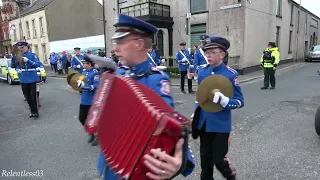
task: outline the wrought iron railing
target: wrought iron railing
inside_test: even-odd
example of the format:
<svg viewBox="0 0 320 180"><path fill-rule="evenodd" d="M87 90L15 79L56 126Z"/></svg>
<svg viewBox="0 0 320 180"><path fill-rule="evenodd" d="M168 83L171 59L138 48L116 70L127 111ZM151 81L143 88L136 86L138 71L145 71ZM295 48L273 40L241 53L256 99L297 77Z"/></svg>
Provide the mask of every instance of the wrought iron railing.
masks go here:
<svg viewBox="0 0 320 180"><path fill-rule="evenodd" d="M125 7L120 9L120 13L136 17L148 15L159 16L166 17L170 17L170 6L152 2L144 2L146 3L142 3L131 6Z"/></svg>

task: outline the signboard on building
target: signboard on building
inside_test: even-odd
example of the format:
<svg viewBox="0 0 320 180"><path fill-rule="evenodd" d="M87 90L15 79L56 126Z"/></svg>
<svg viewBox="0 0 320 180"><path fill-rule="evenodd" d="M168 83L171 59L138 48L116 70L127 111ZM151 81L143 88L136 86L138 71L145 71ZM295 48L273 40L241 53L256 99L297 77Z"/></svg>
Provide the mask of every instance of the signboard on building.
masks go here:
<svg viewBox="0 0 320 180"><path fill-rule="evenodd" d="M236 8L241 7L241 3L237 4L235 4L224 6L223 6L220 8L221 10L228 9Z"/></svg>
<svg viewBox="0 0 320 180"><path fill-rule="evenodd" d="M50 49L50 53L55 52L56 54L60 54L62 51L66 51L70 53L73 53L75 47L77 47L81 48L81 53L85 53L88 51L92 51L95 55L95 52L99 49L105 50L104 49L104 35L99 35L95 36L85 37L80 38L64 40L56 41L49 42Z"/></svg>

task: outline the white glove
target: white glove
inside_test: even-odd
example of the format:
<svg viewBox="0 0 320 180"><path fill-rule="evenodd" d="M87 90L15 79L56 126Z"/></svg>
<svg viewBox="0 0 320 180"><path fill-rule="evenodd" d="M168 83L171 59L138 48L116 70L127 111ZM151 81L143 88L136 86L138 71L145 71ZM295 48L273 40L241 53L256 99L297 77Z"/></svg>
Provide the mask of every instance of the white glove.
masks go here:
<svg viewBox="0 0 320 180"><path fill-rule="evenodd" d="M194 65L189 65L189 68L194 68Z"/></svg>
<svg viewBox="0 0 320 180"><path fill-rule="evenodd" d="M30 60L28 58L24 57L23 58L25 63L26 63Z"/></svg>
<svg viewBox="0 0 320 180"><path fill-rule="evenodd" d="M229 98L225 96L220 92L216 92L214 93L213 102L216 104L218 104L219 99L221 99L220 103L223 108L224 108L228 105L229 101Z"/></svg>
<svg viewBox="0 0 320 180"><path fill-rule="evenodd" d="M23 71L20 69L15 70L18 72L16 73L20 73L19 74Z"/></svg>
<svg viewBox="0 0 320 180"><path fill-rule="evenodd" d="M161 63L165 63L165 61L167 60L163 59L162 58Z"/></svg>
<svg viewBox="0 0 320 180"><path fill-rule="evenodd" d="M79 84L77 84L79 88L83 88L85 85L85 84L82 80L78 80L77 83Z"/></svg>
<svg viewBox="0 0 320 180"><path fill-rule="evenodd" d="M81 68L81 66L79 65L75 66L78 68Z"/></svg>
<svg viewBox="0 0 320 180"><path fill-rule="evenodd" d="M188 61L185 57L184 59L183 57L182 62L187 62Z"/></svg>

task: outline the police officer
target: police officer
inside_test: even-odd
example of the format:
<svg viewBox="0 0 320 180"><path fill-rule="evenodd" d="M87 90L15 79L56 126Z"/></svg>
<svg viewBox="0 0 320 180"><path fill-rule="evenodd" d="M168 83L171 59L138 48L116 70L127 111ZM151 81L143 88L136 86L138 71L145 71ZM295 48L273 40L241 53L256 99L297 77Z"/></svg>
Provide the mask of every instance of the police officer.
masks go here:
<svg viewBox="0 0 320 180"><path fill-rule="evenodd" d="M279 53L278 48L275 43L276 42L269 42L268 45L267 49L264 51L262 56L260 60L260 66L263 68L264 72L264 86L260 88L263 90L269 88L269 80L271 85L270 89L275 89L275 83L276 85L275 78L275 74L276 68L280 61L280 51Z"/></svg>
<svg viewBox="0 0 320 180"><path fill-rule="evenodd" d="M71 61L71 66L72 68L80 73L82 73L83 67L83 65L81 61L84 59L84 56L80 54L80 49L79 47L75 47L74 50L75 54L72 58Z"/></svg>
<svg viewBox="0 0 320 180"><path fill-rule="evenodd" d="M82 59L83 69L82 74L86 76L88 80L88 84L86 84L81 80L77 80L78 86L82 89L81 100L79 110L79 119L80 123L84 126L88 115L89 110L93 102L94 95L100 83L100 76L99 72L95 69L94 68L94 64L91 59L90 57L94 56L92 55L85 55L83 61ZM97 145L97 141L94 135L90 135L90 137L88 141L88 143L92 143L92 145Z"/></svg>
<svg viewBox="0 0 320 180"><path fill-rule="evenodd" d="M225 157L228 152L229 138L232 126L231 115L231 110L241 108L244 106L244 100L239 83L237 71L225 65L223 62L226 52L230 45L229 41L222 37L211 37L205 40L207 41L204 47L205 54L208 60L209 64L198 71L198 82L199 84L206 78L214 74L225 76L232 82L234 90L234 96L231 98L226 97L220 92L214 92L213 103L220 104L225 110L218 112L207 112L201 109L196 102L196 110L194 116L195 122L198 121L197 127L200 132L200 145L201 169L201 180L213 180L213 170L214 164L227 180L234 180L236 176L236 172L232 167L229 160Z"/></svg>
<svg viewBox="0 0 320 180"><path fill-rule="evenodd" d="M119 22L115 25L116 29L116 33L112 38L116 44L115 52L125 66L120 67L116 73L123 76L129 76L135 79L139 82L151 88L156 92L169 104L173 107L174 105L174 101L171 95L171 84L169 76L163 72L150 65L147 54L149 48L152 44L152 37L157 32L157 28L150 24L142 21L136 18L121 14L119 16ZM181 167L182 158L181 157L182 153L181 149L183 140L179 140L176 146L174 155L170 155L155 149L151 150L151 152L143 157L146 165L150 170L146 175L149 179L156 179L160 180L169 179L176 175ZM118 180L119 178L117 174L115 174L105 161L103 153L101 153L98 166L100 173L105 172L104 180ZM182 173L185 177L193 171L194 167L193 156L189 150L189 161L186 168ZM167 161L162 161L158 159L164 159Z"/></svg>
<svg viewBox="0 0 320 180"><path fill-rule="evenodd" d="M180 88L182 93L186 93L184 89L185 83L185 79L188 73L189 66L192 61L191 60L190 54L188 50L186 48L186 44L187 43L184 42L180 43L180 49L176 54L176 60L179 65L180 77ZM193 93L192 86L192 79L188 79L187 84L188 82L188 89L189 93Z"/></svg>
<svg viewBox="0 0 320 180"><path fill-rule="evenodd" d="M22 87L23 93L24 93L30 108L31 112L30 117L35 117L36 119L39 115L38 109L37 98L36 88L37 84L36 83L40 81L39 77L37 73L37 69L36 68L40 66L40 62L38 58L37 59L37 55L29 51L27 42L17 42L16 44L20 50L21 49L24 53L24 66L26 67L21 67L18 63L16 67L21 72L20 75L20 82Z"/></svg>

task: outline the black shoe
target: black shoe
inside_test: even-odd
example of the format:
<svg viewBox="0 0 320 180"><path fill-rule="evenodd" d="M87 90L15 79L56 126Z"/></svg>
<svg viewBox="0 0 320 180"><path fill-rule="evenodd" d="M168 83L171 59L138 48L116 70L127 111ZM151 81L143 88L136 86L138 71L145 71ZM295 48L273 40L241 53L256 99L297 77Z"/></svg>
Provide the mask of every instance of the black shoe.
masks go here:
<svg viewBox="0 0 320 180"><path fill-rule="evenodd" d="M37 113L33 113L33 117L36 118L40 117L39 116L39 114Z"/></svg>
<svg viewBox="0 0 320 180"><path fill-rule="evenodd" d="M90 135L90 137L88 141L88 143L92 143L95 138L95 136L94 135Z"/></svg>
<svg viewBox="0 0 320 180"><path fill-rule="evenodd" d="M262 90L268 89L268 87L261 87L261 91Z"/></svg>
<svg viewBox="0 0 320 180"><path fill-rule="evenodd" d="M191 91L190 89L189 94L194 94L196 92L192 90Z"/></svg>
<svg viewBox="0 0 320 180"><path fill-rule="evenodd" d="M275 89L275 87L270 87L270 89Z"/></svg>
<svg viewBox="0 0 320 180"><path fill-rule="evenodd" d="M184 94L185 94L187 93L183 90L180 91Z"/></svg>
<svg viewBox="0 0 320 180"><path fill-rule="evenodd" d="M92 146L97 146L99 143L98 139L95 135L94 137L94 140L92 142Z"/></svg>
<svg viewBox="0 0 320 180"><path fill-rule="evenodd" d="M32 112L29 116L30 118L34 117L34 114Z"/></svg>

